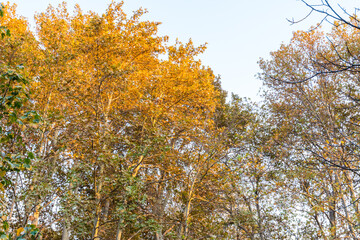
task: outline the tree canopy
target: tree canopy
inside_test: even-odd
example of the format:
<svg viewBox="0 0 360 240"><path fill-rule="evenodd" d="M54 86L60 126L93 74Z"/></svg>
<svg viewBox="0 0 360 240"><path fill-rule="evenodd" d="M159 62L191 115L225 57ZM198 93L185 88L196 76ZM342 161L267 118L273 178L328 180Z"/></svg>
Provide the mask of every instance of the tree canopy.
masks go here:
<svg viewBox="0 0 360 240"><path fill-rule="evenodd" d="M140 9L129 16L123 10L123 3L111 2L105 13L85 12L77 5L72 14L64 3L35 15L36 29L32 31L26 19L16 14L16 6L9 4L1 5L0 10L0 239L105 239L127 240L134 239L239 239L360 239L359 183L360 101L358 19L351 15L343 17L335 12L327 0L318 5L302 1L314 12L320 13L334 25L329 34L316 27L311 31L296 31L289 44L284 44L267 59L261 59L259 77L263 82L263 101L258 103L226 92L221 86L221 79L214 74L210 67L203 66L200 57L207 45L195 46L192 41L170 44L167 36L158 35L159 22L141 20L146 10Z"/></svg>

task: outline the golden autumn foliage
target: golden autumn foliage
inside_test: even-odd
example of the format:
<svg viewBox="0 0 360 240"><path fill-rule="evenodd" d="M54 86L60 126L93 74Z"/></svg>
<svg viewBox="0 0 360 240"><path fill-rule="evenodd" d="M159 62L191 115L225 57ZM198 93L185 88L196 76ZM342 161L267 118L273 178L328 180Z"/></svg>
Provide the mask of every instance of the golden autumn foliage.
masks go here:
<svg viewBox="0 0 360 240"><path fill-rule="evenodd" d="M26 122L17 133L23 140L22 149L31 151L26 163L31 167L1 172L1 177L10 183L2 189L4 202L0 237L34 239L157 239L284 239L288 213L284 214L273 204L283 196L276 194L276 187L285 185L277 179L277 169L272 163L273 132L253 103L242 100L234 95L229 103L219 81L210 68L203 66L198 58L206 49L205 45L195 47L192 42L169 44L168 37L157 35L158 23L140 20L145 11L141 9L128 16L122 11L122 3L112 2L104 14L82 11L78 5L70 15L65 2L57 7L49 6L46 11L35 16L36 30L31 32L26 20L16 15L16 7L7 4L0 25L11 29L11 36L0 40L0 64L15 68L22 64L21 73L29 79L24 85L32 95L22 110L40 114L37 123ZM2 148L6 152L14 151L9 144Z"/></svg>
<svg viewBox="0 0 360 240"><path fill-rule="evenodd" d="M213 115L218 104L218 90L214 87L215 78L211 70L202 66L197 56L205 50L205 46L195 47L192 42L169 45L166 37L157 36L158 23L139 20L145 12L141 9L129 17L122 10L122 3L111 3L103 15L92 12L84 13L77 5L74 14L69 14L64 2L56 8L50 6L45 12L36 15L36 33L31 32L26 21L16 15L14 6L7 5L1 23L11 29L12 36L1 40L1 63L15 66L21 64L25 67L24 74L33 79L29 86L33 98L28 108L37 110L42 118L41 125L34 131L27 133L27 138L37 157L33 162L34 172L24 172L22 177L27 180L12 194L23 207L17 214L18 219L28 219L32 225L44 229L36 235L54 239L58 236L66 236L108 239L109 235L121 239L138 232L141 236L167 234L185 234L170 224L162 229L157 225L166 217L167 204L159 203L166 193L169 202L182 186L178 182L189 169L205 162L191 158L193 154L204 154L202 147L191 149L193 142L202 141L204 133L214 131ZM61 231L51 231L50 226L60 218ZM21 222L14 220L10 229L21 229ZM189 211L185 220L188 225ZM144 196L139 195L139 191L144 191ZM11 213L15 206L9 206ZM59 211L51 211L55 206Z"/></svg>
<svg viewBox="0 0 360 240"><path fill-rule="evenodd" d="M264 84L264 101L257 104L233 94L230 100L211 68L203 66L199 58L206 49L206 45L194 46L192 41L170 44L167 36L158 36L158 22L141 20L146 10L140 9L128 16L123 10L123 3L112 2L104 13L83 12L77 4L74 10L69 10L65 2L56 7L50 5L46 10L35 15L35 27L31 28L26 19L16 14L16 6L7 4L0 9L0 239L114 239L118 240L143 239L165 240L176 239L251 239L359 239L359 131L359 44L357 22L353 16L348 23L335 22L332 31L326 34L319 28L309 32L296 31L289 44L282 44L278 50L271 53L269 60L261 59L259 63L262 72L259 76Z"/></svg>

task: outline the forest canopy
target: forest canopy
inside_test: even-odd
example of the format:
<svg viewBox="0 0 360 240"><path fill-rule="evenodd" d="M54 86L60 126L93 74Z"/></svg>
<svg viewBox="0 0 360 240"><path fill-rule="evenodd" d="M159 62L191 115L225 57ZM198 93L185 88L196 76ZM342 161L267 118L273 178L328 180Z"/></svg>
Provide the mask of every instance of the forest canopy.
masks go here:
<svg viewBox="0 0 360 240"><path fill-rule="evenodd" d="M234 94L228 95L210 67L203 66L199 56L206 50L206 45L194 46L192 41L170 44L167 36L158 35L159 22L141 20L146 10L140 9L128 16L123 10L123 3L111 2L105 13L85 12L77 5L71 14L65 2L56 7L50 5L46 11L35 14L35 30L31 29L28 21L17 14L15 5L3 4L0 9L0 239L114 239L118 240L143 239L261 239L360 239L359 180L360 117L358 113L360 100L359 61L359 22L355 16L348 19L308 4L309 8L334 22L331 32L327 33L318 28L308 31L296 31L289 44L284 44L267 59L261 59L259 77L263 82L263 102L255 103ZM332 8L325 0L322 7Z"/></svg>

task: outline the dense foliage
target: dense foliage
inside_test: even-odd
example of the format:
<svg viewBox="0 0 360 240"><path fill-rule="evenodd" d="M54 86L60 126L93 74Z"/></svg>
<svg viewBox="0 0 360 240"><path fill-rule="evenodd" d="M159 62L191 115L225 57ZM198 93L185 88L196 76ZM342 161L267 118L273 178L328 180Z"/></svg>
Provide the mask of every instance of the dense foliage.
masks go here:
<svg viewBox="0 0 360 240"><path fill-rule="evenodd" d="M359 62L358 29L350 24L336 24L329 35L317 30L309 32L295 32L290 44L283 44L278 51L272 52L270 60L259 60L262 72L259 76L264 81L264 101L260 106L235 95L228 97L210 68L204 67L198 57L205 50L205 46L195 47L192 42L169 44L168 38L157 35L159 23L140 20L145 11L141 9L128 16L122 11L122 4L113 2L102 16L93 12L84 13L77 5L73 15L69 13L64 3L36 15L36 31L31 31L27 21L16 14L16 7L8 4L0 9L0 239L159 239L356 239L360 238L359 181Z"/></svg>

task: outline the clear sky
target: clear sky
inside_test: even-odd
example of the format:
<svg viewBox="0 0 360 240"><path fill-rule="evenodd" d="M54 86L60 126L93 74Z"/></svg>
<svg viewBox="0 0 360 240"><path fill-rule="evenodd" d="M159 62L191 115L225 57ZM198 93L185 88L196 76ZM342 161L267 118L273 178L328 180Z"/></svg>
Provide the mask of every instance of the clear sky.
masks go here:
<svg viewBox="0 0 360 240"><path fill-rule="evenodd" d="M302 23L291 26L287 18L301 19L309 13L309 9L299 0L176 0L125 0L124 7L125 12L129 13L141 7L146 8L149 12L144 19L162 22L159 35L169 35L171 43L177 38L185 43L190 38L197 44L208 43L208 49L200 58L205 66L209 66L213 69L216 75L221 75L223 88L228 91L236 93L243 97L249 97L254 100L260 100L258 94L261 83L255 76L259 71L257 63L260 57L268 58L270 52L278 49L281 43L288 43L294 30L306 30L321 19L317 16L312 16ZM9 2L18 4L18 13L32 21L34 13L44 11L49 4L56 5L62 0L12 0ZM111 0L68 0L69 11L76 2L85 11L91 10L100 13L104 12ZM354 7L359 7L360 0L341 0L329 2L339 2L352 13ZM309 0L308 2L316 3L316 0Z"/></svg>

